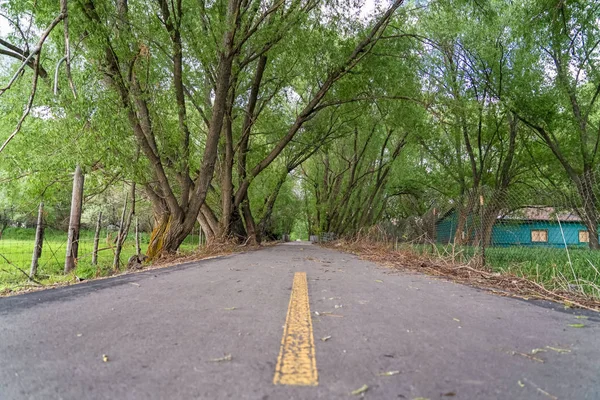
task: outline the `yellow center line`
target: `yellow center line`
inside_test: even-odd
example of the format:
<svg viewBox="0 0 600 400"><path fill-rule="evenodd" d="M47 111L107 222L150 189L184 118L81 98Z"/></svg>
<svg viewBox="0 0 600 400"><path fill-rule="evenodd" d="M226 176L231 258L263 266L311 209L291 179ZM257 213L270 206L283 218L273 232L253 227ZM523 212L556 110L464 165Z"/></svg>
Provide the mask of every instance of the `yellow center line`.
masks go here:
<svg viewBox="0 0 600 400"><path fill-rule="evenodd" d="M318 375L316 365L315 348L309 302L307 281L305 272L297 272L294 276L293 285L279 354L273 381L274 384L312 386L318 385Z"/></svg>

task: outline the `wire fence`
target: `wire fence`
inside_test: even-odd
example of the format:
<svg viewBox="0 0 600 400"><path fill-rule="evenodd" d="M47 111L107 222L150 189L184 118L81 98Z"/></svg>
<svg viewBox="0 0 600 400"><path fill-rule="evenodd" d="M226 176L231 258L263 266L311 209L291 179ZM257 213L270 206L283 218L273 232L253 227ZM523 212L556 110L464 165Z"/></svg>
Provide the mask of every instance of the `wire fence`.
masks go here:
<svg viewBox="0 0 600 400"><path fill-rule="evenodd" d="M43 234L40 247L36 246L37 218L38 208L15 214L4 213L0 222L0 291L8 290L28 282L30 277L35 281L46 284L75 279L87 279L107 275L126 268L131 257L145 251L149 243L151 226L148 218L134 217L118 256L118 268L115 272L114 262L120 228L119 223L110 218L101 221L97 236L96 231L97 217L94 212L88 213L94 217L82 222L78 240L78 253L74 274L64 274L68 237L68 208L62 205L44 206L41 218L41 228ZM198 225L184 241L180 248L181 252L191 252L204 244ZM34 273L31 265L37 248L37 265Z"/></svg>
<svg viewBox="0 0 600 400"><path fill-rule="evenodd" d="M499 190L482 187L469 191L463 196L444 200L430 199L431 206L425 213L398 218L389 218L371 229L370 237L394 246L396 250L408 250L428 255L433 258L459 264L468 264L498 272L504 271L527 277L562 290L567 290L600 297L600 250L598 245L599 205L599 173L571 185L554 190L546 188L538 189L525 185Z"/></svg>

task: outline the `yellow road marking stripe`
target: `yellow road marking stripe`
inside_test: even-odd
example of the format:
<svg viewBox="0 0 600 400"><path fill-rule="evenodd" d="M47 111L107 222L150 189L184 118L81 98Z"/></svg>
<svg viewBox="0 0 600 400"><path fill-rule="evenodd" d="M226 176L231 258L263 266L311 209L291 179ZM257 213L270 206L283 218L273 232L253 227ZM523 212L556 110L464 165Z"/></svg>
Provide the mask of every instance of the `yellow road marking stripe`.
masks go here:
<svg viewBox="0 0 600 400"><path fill-rule="evenodd" d="M307 281L305 272L297 272L294 276L293 285L279 354L273 384L313 386L318 385L318 375L316 364L315 350L313 332L309 302Z"/></svg>

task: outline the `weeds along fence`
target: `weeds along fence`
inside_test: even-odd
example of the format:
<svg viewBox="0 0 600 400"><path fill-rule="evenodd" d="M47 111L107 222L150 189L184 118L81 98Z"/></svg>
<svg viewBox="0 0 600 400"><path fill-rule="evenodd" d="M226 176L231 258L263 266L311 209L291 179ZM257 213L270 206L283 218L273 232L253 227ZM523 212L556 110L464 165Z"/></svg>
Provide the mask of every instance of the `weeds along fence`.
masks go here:
<svg viewBox="0 0 600 400"><path fill-rule="evenodd" d="M103 215L95 208L86 209L85 204L78 238L76 242L78 247L75 270L70 274L64 274L68 243L69 207L62 205L44 206L40 211L39 205L24 212L2 214L0 224L0 291L9 290L29 282L31 280L45 284L75 279L85 279L112 274L128 267L128 263L133 255L142 255L148 246L151 227L148 215L132 216L128 229L122 226L128 222L117 213L107 213ZM180 249L184 252L191 252L204 243L198 226L186 239ZM122 238L120 249L118 245L120 233Z"/></svg>
<svg viewBox="0 0 600 400"><path fill-rule="evenodd" d="M597 186L589 189L593 195L583 199L577 187L558 190L538 190L525 186L501 190L493 190L485 187L472 191L464 196L443 201L432 199L430 209L424 214L407 216L403 218L389 218L372 228L369 236L384 242L398 250L408 250L425 255L439 262L471 265L497 272L508 272L534 280L554 289L573 291L600 298L600 252L598 241L599 212Z"/></svg>

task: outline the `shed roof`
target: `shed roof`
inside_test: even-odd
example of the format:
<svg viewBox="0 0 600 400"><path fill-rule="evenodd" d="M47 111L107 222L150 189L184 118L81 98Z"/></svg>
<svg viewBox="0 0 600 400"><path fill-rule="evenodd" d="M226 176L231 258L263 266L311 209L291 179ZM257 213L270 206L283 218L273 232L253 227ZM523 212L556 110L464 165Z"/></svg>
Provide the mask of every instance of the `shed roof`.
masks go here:
<svg viewBox="0 0 600 400"><path fill-rule="evenodd" d="M562 222L582 222L582 220L575 210L557 210L556 208L548 206L527 206L514 210L502 210L497 217L497 220L510 221L543 221L556 222L557 218ZM440 215L437 222L440 222L455 212L454 206L445 213Z"/></svg>
<svg viewBox="0 0 600 400"><path fill-rule="evenodd" d="M581 222L582 220L578 214L573 210L557 210L553 207L545 206L529 206L505 213L498 216L498 220L518 220L541 221L557 221L557 219L563 222Z"/></svg>

